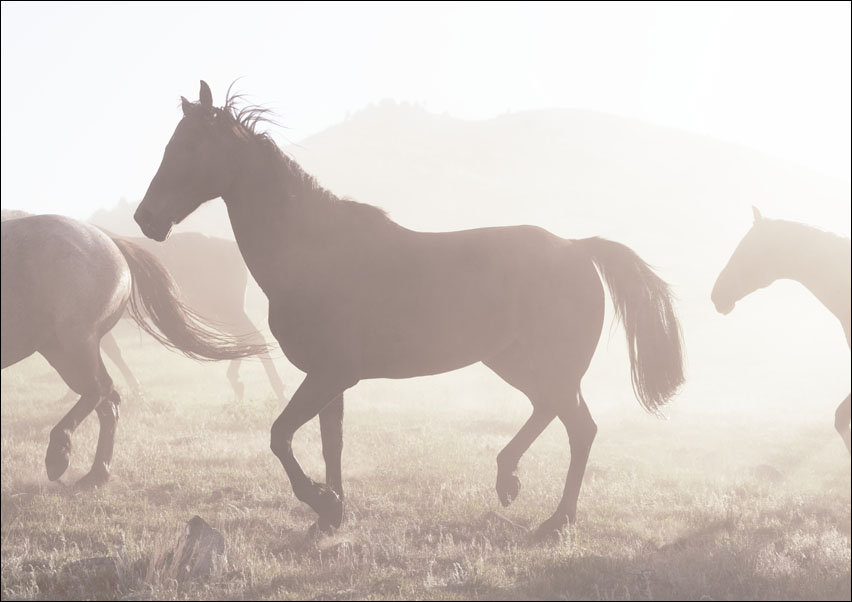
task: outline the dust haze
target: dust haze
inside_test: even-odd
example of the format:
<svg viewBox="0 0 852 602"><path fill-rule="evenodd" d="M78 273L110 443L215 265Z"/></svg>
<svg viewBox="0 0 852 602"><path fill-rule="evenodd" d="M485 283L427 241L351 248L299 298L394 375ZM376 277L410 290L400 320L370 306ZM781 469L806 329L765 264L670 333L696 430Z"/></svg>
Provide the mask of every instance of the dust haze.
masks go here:
<svg viewBox="0 0 852 602"><path fill-rule="evenodd" d="M347 520L335 534L311 540L312 511L295 498L283 469L269 450L269 429L285 405L257 357L241 361L242 396L237 400L224 362L198 363L171 352L125 319L112 332L143 391L137 395L110 362L106 365L124 399L110 483L92 493L70 493L44 476L44 450L52 427L71 405L59 401L68 389L41 355L34 355L2 371L3 597L23 599L112 597L280 599L448 598L479 599L795 598L848 599L850 594L850 456L835 428L835 411L850 391L850 354L842 323L801 283L781 279L742 298L726 316L711 302L711 289L754 220L753 206L766 218L800 222L845 238L846 274L816 264L814 276L849 288L850 184L848 163L827 157L826 148L849 147L849 69L827 70L833 42L823 41L819 74L844 81L845 97L823 104L821 95L839 83L798 92L778 130L800 133L835 120L843 135L799 161L807 144L772 152L775 136L739 124L763 119L753 100L743 100L740 113L724 123L719 91L680 92L684 102L645 100L650 112L618 110L619 102L571 102L572 95L548 89L511 100L523 108L496 111L461 84L466 99L454 113L442 99L408 96L389 85L370 86L335 101L339 113L311 113L313 131L294 140L286 126L270 125L269 132L285 153L334 195L380 207L407 229L434 232L531 223L569 240L598 236L628 245L670 284L682 330L686 381L659 419L645 412L634 397L625 336L607 293L604 328L581 389L598 428L579 501L578 522L554 544L529 545L524 535L548 516L561 494L571 455L564 426L556 419L520 460L521 494L504 510L494 492L495 458L530 416L531 402L480 363L445 374L400 380L364 380L346 392L343 459ZM190 56L159 82L148 76L136 79L152 111L131 102L127 118L157 132L155 149L117 169L134 176L118 197L104 198L106 187L63 210L44 183L28 189L15 175L23 158L34 163L29 141L16 153L18 129L5 130L21 107L3 74L3 152L3 211L72 214L119 236L143 237L133 216L180 114L179 95L193 98L207 61ZM208 577L186 583L151 575L174 531L196 514L224 533L228 558ZM260 103L291 107L332 102L315 98L301 67L280 98L264 92L289 79L283 57L279 71L245 77L235 85ZM173 229L234 240L225 204L216 198ZM321 483L326 472L316 419L296 434L293 447L307 474ZM67 189L85 189L111 150L86 148L87 155L62 154L80 176L63 180ZM97 421L90 416L74 436L69 483L83 474L95 447ZM655 21L667 44L682 39L699 18L685 4L673 9ZM772 53L784 27L768 25L766 54L744 55L774 74L788 66L792 81L802 66L785 64L789 50ZM268 300L250 276L245 295L245 312L269 343ZM75 576L68 564L91 557L116 557L118 574L98 580ZM274 344L270 353L288 399L305 377ZM688 81L712 80L722 52L708 37ZM659 50L647 58L648 80L676 81L677 61ZM4 3L3 72L19 47L6 41L9 16L31 23L34 17ZM324 67L314 78L351 80L316 48L301 60ZM212 82L215 106L244 67L235 60ZM485 83L496 72L484 49L476 61L464 54L464 65L481 66ZM795 5L812 27L826 6ZM551 29L542 30L541 52L560 48ZM720 14L714 35L726 31L733 13ZM768 6L779 20L795 17L788 7ZM96 121L89 138L121 124ZM121 103L130 87L125 83L105 103ZM274 119L288 126L299 113L278 111ZM101 119L97 105L74 119ZM484 32L483 49L493 48L498 34ZM848 4L841 43L849 51ZM700 96L704 118L688 120ZM114 7L103 18L117 25L121 11ZM530 18L523 35L535 35L538 20ZM430 63L408 57L412 73ZM324 40L343 55L347 45ZM544 5L511 10L547 12ZM512 63L504 77L521 77ZM371 4L364 19L382 12ZM236 55L249 60L251 45Z"/></svg>

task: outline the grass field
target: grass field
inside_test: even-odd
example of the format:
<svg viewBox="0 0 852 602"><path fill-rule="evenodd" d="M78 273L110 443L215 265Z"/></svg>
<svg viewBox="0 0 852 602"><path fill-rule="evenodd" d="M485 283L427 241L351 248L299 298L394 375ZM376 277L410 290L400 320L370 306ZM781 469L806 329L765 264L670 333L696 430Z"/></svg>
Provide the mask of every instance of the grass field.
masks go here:
<svg viewBox="0 0 852 602"><path fill-rule="evenodd" d="M238 405L232 401L222 364L195 364L139 340L132 328L120 328L126 357L147 389L144 399L124 398L111 483L86 494L47 481L43 463L49 430L69 407L59 403L65 387L39 356L2 372L2 599L402 599L850 599L850 458L832 427L833 413L776 411L768 418L746 408L740 413L713 412L711 400L677 400L666 422L645 415L625 388L616 403L597 403L586 395L600 428L581 493L578 525L556 544L530 544L525 533L551 514L561 494L569 459L567 437L558 422L551 425L520 462L521 495L509 509L502 509L493 488L497 453L521 426L530 408L513 389L475 369L419 381L362 382L347 394L343 463L348 515L342 529L331 537L308 537L314 514L293 496L284 472L268 445L269 428L281 409L264 382L259 362L243 365L249 399ZM196 513L224 534L228 559L209 579L187 584L147 577L148 560L172 544L179 529ZM97 435L97 420L92 416L77 430L66 484L88 471ZM71 561L100 556L118 556L118 582L85 581L65 568ZM324 473L317 422L297 433L294 449L307 472L319 479ZM280 361L289 394L296 387L300 374Z"/></svg>

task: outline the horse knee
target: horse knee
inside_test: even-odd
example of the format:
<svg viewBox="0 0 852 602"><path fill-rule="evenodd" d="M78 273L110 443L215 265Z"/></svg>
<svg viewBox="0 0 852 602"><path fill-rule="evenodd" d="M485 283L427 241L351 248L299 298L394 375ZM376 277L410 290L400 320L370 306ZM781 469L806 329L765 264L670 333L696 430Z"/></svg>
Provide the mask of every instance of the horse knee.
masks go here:
<svg viewBox="0 0 852 602"><path fill-rule="evenodd" d="M282 423L278 419L273 425L270 432L270 448L274 455L280 459L291 454L292 431Z"/></svg>
<svg viewBox="0 0 852 602"><path fill-rule="evenodd" d="M595 439L598 429L597 424L587 411L580 411L570 418L563 421L571 442L585 446L590 447Z"/></svg>
<svg viewBox="0 0 852 602"><path fill-rule="evenodd" d="M594 420L590 418L588 423L586 426L586 435L590 443L594 440L598 431L598 427Z"/></svg>

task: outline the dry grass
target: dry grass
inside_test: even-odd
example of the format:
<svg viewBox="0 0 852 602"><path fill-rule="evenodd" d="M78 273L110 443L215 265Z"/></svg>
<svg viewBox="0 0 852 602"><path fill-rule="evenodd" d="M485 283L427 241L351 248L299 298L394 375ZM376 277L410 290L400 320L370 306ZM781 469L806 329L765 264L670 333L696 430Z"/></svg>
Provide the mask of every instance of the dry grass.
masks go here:
<svg viewBox="0 0 852 602"><path fill-rule="evenodd" d="M667 422L649 418L627 398L607 409L589 401L600 428L580 499L580 526L555 545L530 545L524 532L550 515L561 493L569 456L564 431L552 424L521 462L522 494L510 509L502 509L493 490L496 454L522 424L528 410L511 390L496 382L486 392L471 398L479 385L464 388L465 374L416 383L362 383L348 395L345 425L344 472L348 521L334 537L308 538L313 513L293 496L282 469L268 448L268 429L281 408L270 397L258 363L243 366L250 401L235 406L226 385L223 365L199 365L168 354L124 330L125 356L148 388L145 399L125 399L111 483L96 492L80 493L47 481L43 461L49 430L67 408L57 402L64 390L41 359L31 359L2 373L2 599L409 599L850 599L850 461L826 414L804 420L774 416L770 424L749 413L736 417L696 412L694 402ZM227 560L205 581L184 584L147 577L149 563L173 542L177 530L196 513L225 535ZM75 434L71 468L63 480L71 482L86 472L96 444L97 421L90 417ZM297 435L295 449L308 474L323 475L318 424L309 424ZM81 578L65 566L74 561L98 556L117 557L118 579ZM292 370L285 374L291 392L299 376Z"/></svg>

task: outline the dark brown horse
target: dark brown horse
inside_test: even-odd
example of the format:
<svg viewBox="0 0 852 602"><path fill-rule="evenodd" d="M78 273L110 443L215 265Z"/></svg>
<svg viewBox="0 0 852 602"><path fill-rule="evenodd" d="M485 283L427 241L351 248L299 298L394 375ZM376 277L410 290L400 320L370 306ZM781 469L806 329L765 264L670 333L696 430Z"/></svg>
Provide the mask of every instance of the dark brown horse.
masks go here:
<svg viewBox="0 0 852 602"><path fill-rule="evenodd" d="M499 456L496 489L501 502L507 506L519 493L520 483L515 473L521 455L556 416L568 431L572 457L562 499L553 515L539 528L538 535L550 536L575 519L578 495L596 428L579 386L597 344L604 315L604 293L596 265L609 285L616 310L626 328L634 389L644 407L653 413L670 398L683 381L680 333L667 286L629 247L598 238L566 240L533 226L488 228L446 233L415 232L398 225L373 206L340 199L322 188L256 127L264 110L250 107L237 111L230 97L223 108L214 108L209 87L202 81L199 104L182 99L184 115L167 146L162 163L134 217L146 235L162 242L173 227L206 201L222 196L226 204L236 240L251 272L269 299L269 326L289 360L307 375L271 430L271 447L286 471L296 497L317 511L321 529L339 525L343 515L341 464L343 392L362 379L412 377L450 371L480 361L530 398L533 414ZM302 425L319 414L327 486L314 482L303 472L291 449L292 436Z"/></svg>
<svg viewBox="0 0 852 602"><path fill-rule="evenodd" d="M801 283L841 322L849 345L850 341L852 263L850 256L850 240L800 223L765 218L753 207L754 224L742 240L718 277L711 294L711 299L719 313L728 314L739 300L758 289L768 286L778 279L791 279ZM835 416L835 426L850 453L850 420L852 413L849 395L838 406Z"/></svg>
<svg viewBox="0 0 852 602"><path fill-rule="evenodd" d="M52 430L45 461L49 480L58 480L68 467L72 433L93 409L97 412L100 428L94 463L89 473L77 483L82 486L99 485L108 479L121 400L102 361L99 345L102 337L112 329L127 307L136 323L162 343L196 359L233 359L265 352L266 346L247 344L213 329L177 299L175 286L168 273L154 256L126 240L112 239L94 226L56 215L38 215L2 221L2 324L0 328L2 343L2 369L37 352L41 353L68 385L82 397Z"/></svg>

